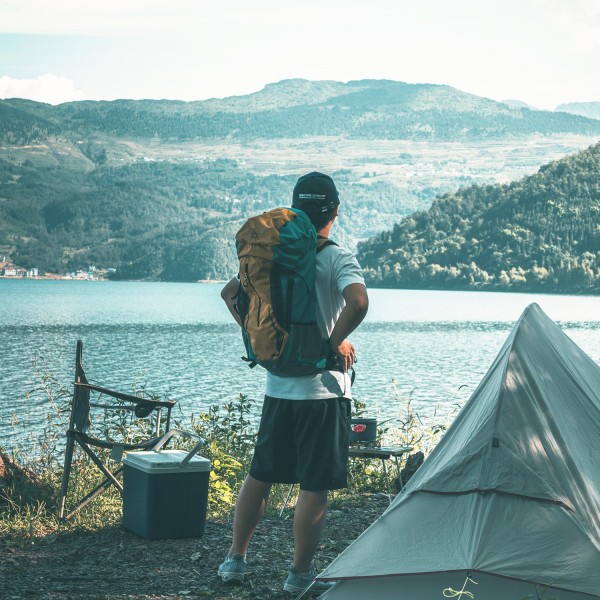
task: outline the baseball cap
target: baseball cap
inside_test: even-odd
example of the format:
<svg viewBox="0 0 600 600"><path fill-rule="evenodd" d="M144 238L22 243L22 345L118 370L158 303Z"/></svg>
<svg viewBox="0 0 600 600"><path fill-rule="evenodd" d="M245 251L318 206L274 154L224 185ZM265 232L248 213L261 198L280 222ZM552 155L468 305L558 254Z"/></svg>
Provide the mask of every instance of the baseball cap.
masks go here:
<svg viewBox="0 0 600 600"><path fill-rule="evenodd" d="M292 207L301 209L307 212L325 213L333 209L340 204L339 195L335 185L331 177L322 173L316 172L311 172L299 178L293 190L293 198Z"/></svg>

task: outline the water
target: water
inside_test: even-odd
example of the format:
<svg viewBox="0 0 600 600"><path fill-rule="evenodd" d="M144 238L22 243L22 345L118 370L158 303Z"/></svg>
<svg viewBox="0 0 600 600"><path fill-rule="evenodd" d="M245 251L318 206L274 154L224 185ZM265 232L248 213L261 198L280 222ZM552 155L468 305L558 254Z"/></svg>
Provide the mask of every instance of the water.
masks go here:
<svg viewBox="0 0 600 600"><path fill-rule="evenodd" d="M0 445L9 448L28 444L28 434L42 430L50 406L47 394L38 391L34 365L47 370L67 386L73 379L76 340L84 342L84 362L89 379L111 388L127 392L135 382L158 396L177 399L179 417L199 413L213 404L223 405L242 392L259 401L263 396L264 372L259 368L251 370L239 359L244 354L239 329L233 322L220 297L221 285L191 284L25 280L0 280ZM450 413L454 404L464 402L477 386L524 308L534 300L568 335L600 364L600 298L464 292L370 290L371 308L364 324L351 336L358 352L357 376L353 394L367 404L367 415L387 419L396 418L408 397L421 414Z"/></svg>

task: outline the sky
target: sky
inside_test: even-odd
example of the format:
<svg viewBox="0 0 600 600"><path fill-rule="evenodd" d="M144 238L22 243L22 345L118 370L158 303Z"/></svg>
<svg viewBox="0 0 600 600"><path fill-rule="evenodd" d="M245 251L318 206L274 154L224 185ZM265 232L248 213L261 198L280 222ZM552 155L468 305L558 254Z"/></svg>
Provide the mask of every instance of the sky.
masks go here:
<svg viewBox="0 0 600 600"><path fill-rule="evenodd" d="M363 79L387 79L412 83L446 84L464 91L497 100L516 99L538 108L552 110L564 102L600 101L600 0L304 0L298 3L271 0L0 0L0 98L19 97L55 104L72 100L132 98L196 100L252 93L273 82L292 78L345 81Z"/></svg>

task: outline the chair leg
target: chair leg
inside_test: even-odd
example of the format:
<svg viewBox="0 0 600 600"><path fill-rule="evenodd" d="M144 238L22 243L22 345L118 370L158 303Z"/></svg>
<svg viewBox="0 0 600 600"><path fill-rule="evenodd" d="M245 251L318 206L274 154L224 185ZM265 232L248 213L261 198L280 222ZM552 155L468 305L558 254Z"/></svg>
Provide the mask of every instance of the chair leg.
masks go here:
<svg viewBox="0 0 600 600"><path fill-rule="evenodd" d="M112 485L114 485L113 481L107 478L101 483L80 500L76 507L65 517L66 521L70 519L94 499L101 494L108 488ZM114 473L115 478L123 471L123 467L121 467L116 471Z"/></svg>
<svg viewBox="0 0 600 600"><path fill-rule="evenodd" d="M61 486L59 502L59 519L63 519L64 515L70 474L74 448L74 438L68 434L65 452L65 458Z"/></svg>
<svg viewBox="0 0 600 600"><path fill-rule="evenodd" d="M122 466L117 469L114 473L110 472L90 448L83 442L79 441L80 446L95 464L105 475L105 479L78 502L73 510L65 517L64 515L66 507L66 498L72 462L75 440L74 436L69 436L67 443L65 455L65 463L61 485L60 507L59 516L60 520L69 520L92 500L105 491L109 487L114 484L121 494L123 493L123 487L117 478L123 470Z"/></svg>
<svg viewBox="0 0 600 600"><path fill-rule="evenodd" d="M84 443L80 441L80 445L82 448L98 468L102 471L106 478L110 480L113 485L115 485L121 494L123 493L123 487L113 474L106 467L91 449Z"/></svg>

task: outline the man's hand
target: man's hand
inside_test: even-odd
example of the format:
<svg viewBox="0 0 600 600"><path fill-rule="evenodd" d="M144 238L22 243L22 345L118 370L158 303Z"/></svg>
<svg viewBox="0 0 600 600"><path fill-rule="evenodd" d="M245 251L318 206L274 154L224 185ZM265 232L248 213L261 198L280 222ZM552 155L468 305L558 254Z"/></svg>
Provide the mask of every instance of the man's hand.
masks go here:
<svg viewBox="0 0 600 600"><path fill-rule="evenodd" d="M348 371L356 360L355 349L353 345L346 337L362 322L368 311L368 298L366 288L361 284L349 284L343 291L344 299L346 303L335 325L331 334L329 343L332 350L336 355L340 357L343 363L344 372Z"/></svg>
<svg viewBox="0 0 600 600"><path fill-rule="evenodd" d="M352 343L348 339L344 339L338 346L335 346L330 343L331 350L341 359L344 373L348 371L352 366L356 360L355 353L355 349Z"/></svg>

